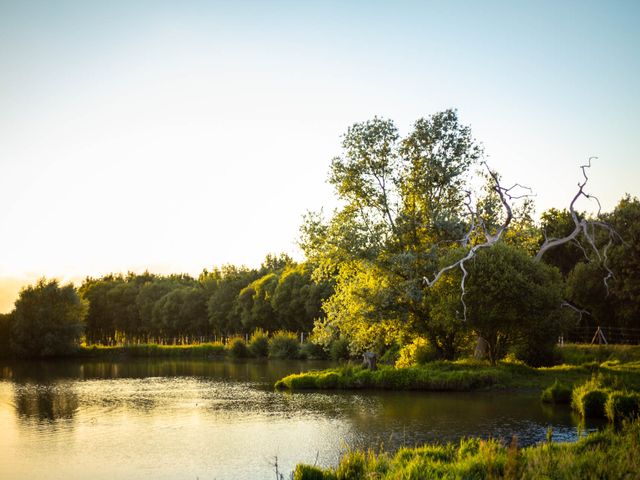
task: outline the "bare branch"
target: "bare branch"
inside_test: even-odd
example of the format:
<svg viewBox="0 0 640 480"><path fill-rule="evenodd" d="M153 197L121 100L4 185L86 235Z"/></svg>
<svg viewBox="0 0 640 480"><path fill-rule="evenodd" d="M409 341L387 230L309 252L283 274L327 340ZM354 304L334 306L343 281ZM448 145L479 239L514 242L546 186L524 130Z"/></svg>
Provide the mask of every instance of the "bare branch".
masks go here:
<svg viewBox="0 0 640 480"><path fill-rule="evenodd" d="M471 246L463 257L437 271L432 280L423 276L423 283L429 287L433 286L446 272L458 268L462 271L460 300L463 306L463 316L466 321L467 308L464 298L466 292L465 283L468 276L468 272L465 267L465 263L474 257L480 249L489 248L496 244L510 225L514 217L510 201L532 196L531 189L517 183L509 188L502 187L497 174L490 169L487 164L483 162L494 184L492 189L497 193L505 213L504 220L494 233L491 233L484 219L471 207L471 192L466 192L465 206L470 218L469 229L459 242L462 247L467 249L470 244L473 233L480 227L486 241ZM588 260L587 250L580 241L580 236L589 245L602 264L607 273L603 281L608 295L609 291L608 281L613 278L613 274L608 265L607 251L616 239L622 241L620 236L610 225L605 222L594 220L580 219L575 208L576 201L582 197L596 201L598 205L598 219L601 214L601 205L597 197L588 193L584 189L588 182L587 169L591 167L591 162L598 157L590 157L585 165L580 166L584 180L578 183L578 190L572 199L569 209L574 225L574 230L563 238L549 238L545 228L544 232L544 241L534 260L540 261L545 253L551 249L570 242L578 246ZM596 227L607 231L609 235L609 241L601 253L596 243L595 234ZM589 314L589 312L579 309L565 300L560 306L570 308L579 313L581 319L583 314ZM528 194L515 195L511 192L517 188L528 190Z"/></svg>
<svg viewBox="0 0 640 480"><path fill-rule="evenodd" d="M476 220L481 227L485 236L485 242L476 244L470 248L464 257L451 264L444 267L437 272L432 281L423 276L423 283L430 287L434 285L441 277L445 273L456 268L460 268L463 274L461 280L461 302L463 305L463 319L466 320L467 307L464 298L466 292L465 285L468 273L465 267L465 262L473 258L480 249L491 247L497 243L510 224L513 218L512 210L508 201L512 198L509 191L519 185L517 184L510 188L506 189L500 185L497 174L491 170L485 162L483 162L494 182L493 190L497 193L506 212L506 218L494 234L490 233L484 220L471 207L471 197L468 191L465 205L471 217L470 228L466 235L460 241L461 245L466 248L470 241L471 236L475 228Z"/></svg>
<svg viewBox="0 0 640 480"><path fill-rule="evenodd" d="M591 161L598 157L590 157L585 165L580 166L584 180L578 184L578 191L574 196L570 204L570 213L574 223L574 228L572 232L566 236L561 238L547 238L545 231L545 239L536 256L536 261L540 261L545 253L551 249L566 243L571 242L579 246L588 259L587 253L582 244L578 239L580 236L590 246L595 255L602 264L607 273L603 280L608 296L609 290L608 282L614 275L608 265L607 251L613 243L615 239L621 239L619 234L614 230L612 226L604 222L600 221L589 220L585 218L579 219L578 215L575 209L575 205L580 196L590 200L595 200L598 206L598 211L597 218L601 217L601 204L598 198L591 194L587 193L584 189L589 180L586 169L591 168ZM595 232L596 227L607 231L609 235L609 241L603 250L602 256L596 243Z"/></svg>
<svg viewBox="0 0 640 480"><path fill-rule="evenodd" d="M569 308L579 314L579 318L578 323L582 320L583 315L589 315L590 317L591 313L590 312L584 309L580 309L573 305L567 301L563 301L561 304L561 307L568 308Z"/></svg>

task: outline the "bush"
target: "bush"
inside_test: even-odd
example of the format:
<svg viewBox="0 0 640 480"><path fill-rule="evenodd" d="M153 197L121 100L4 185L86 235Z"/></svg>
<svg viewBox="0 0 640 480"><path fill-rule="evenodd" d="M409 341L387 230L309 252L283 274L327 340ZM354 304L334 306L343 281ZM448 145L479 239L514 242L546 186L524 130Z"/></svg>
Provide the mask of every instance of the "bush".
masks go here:
<svg viewBox="0 0 640 480"><path fill-rule="evenodd" d="M249 344L248 346L249 350L254 357L261 358L266 358L269 353L269 340L267 334L261 329L256 329L252 334L249 340Z"/></svg>
<svg viewBox="0 0 640 480"><path fill-rule="evenodd" d="M367 462L365 453L361 451L353 451L346 454L341 460L336 470L336 478L339 480L352 480L364 478L366 472Z"/></svg>
<svg viewBox="0 0 640 480"><path fill-rule="evenodd" d="M329 349L329 357L333 360L348 360L350 355L349 348L349 341L345 338L340 338L335 340L330 344Z"/></svg>
<svg viewBox="0 0 640 480"><path fill-rule="evenodd" d="M289 359L298 358L300 350L298 339L295 333L283 331L279 331L274 334L269 341L269 358L280 359Z"/></svg>
<svg viewBox="0 0 640 480"><path fill-rule="evenodd" d="M636 393L618 392L612 392L607 400L605 404L605 413L607 418L612 422L619 423L623 420L634 420L640 413L640 395Z"/></svg>
<svg viewBox="0 0 640 480"><path fill-rule="evenodd" d="M544 390L541 397L541 400L546 403L563 404L571 404L571 396L572 392L570 387L560 383L556 380L553 385Z"/></svg>
<svg viewBox="0 0 640 480"><path fill-rule="evenodd" d="M380 357L379 362L383 364L394 365L397 361L399 357L400 353L400 346L395 342L387 348Z"/></svg>
<svg viewBox="0 0 640 480"><path fill-rule="evenodd" d="M596 417L605 418L605 405L608 395L608 390L603 387L601 382L597 377L593 377L589 381L575 388L572 393L572 406L583 418L592 417Z"/></svg>
<svg viewBox="0 0 640 480"><path fill-rule="evenodd" d="M309 341L301 345L300 350L300 356L305 359L318 360L323 360L327 358L327 353L321 345Z"/></svg>
<svg viewBox="0 0 640 480"><path fill-rule="evenodd" d="M233 358L246 358L250 356L249 350L244 340L238 337L231 340L228 347L229 355Z"/></svg>
<svg viewBox="0 0 640 480"><path fill-rule="evenodd" d="M406 367L424 364L437 359L437 353L435 350L425 338L418 337L411 343L405 346L400 350L399 357L396 363L396 367Z"/></svg>
<svg viewBox="0 0 640 480"><path fill-rule="evenodd" d="M314 466L300 464L296 466L293 476L293 480L322 480L327 479L334 478L336 477L328 472L325 474L321 468Z"/></svg>

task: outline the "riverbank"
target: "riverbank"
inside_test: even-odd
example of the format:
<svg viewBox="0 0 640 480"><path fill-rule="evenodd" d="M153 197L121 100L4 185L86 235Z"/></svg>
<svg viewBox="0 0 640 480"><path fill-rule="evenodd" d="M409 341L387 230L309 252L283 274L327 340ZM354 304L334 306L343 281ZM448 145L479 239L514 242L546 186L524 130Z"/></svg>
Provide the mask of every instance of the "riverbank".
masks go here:
<svg viewBox="0 0 640 480"><path fill-rule="evenodd" d="M636 421L617 431L612 428L590 434L575 443L553 443L551 431L548 442L530 447L518 448L516 438L509 447L495 440L463 439L457 444L432 444L414 448L402 448L394 455L357 450L348 452L342 457L337 467L325 469L302 464L297 465L293 476L294 480L355 480L368 478L385 479L411 479L434 478L460 479L471 478L535 479L542 478L567 479L637 478L640 471L640 422Z"/></svg>
<svg viewBox="0 0 640 480"><path fill-rule="evenodd" d="M136 344L116 346L105 346L99 345L81 346L74 356L85 358L108 358L121 357L144 358L173 357L200 358L206 358L210 357L221 358L227 356L227 348L221 343L209 343L185 345Z"/></svg>
<svg viewBox="0 0 640 480"><path fill-rule="evenodd" d="M390 366L383 366L374 372L358 366L349 365L321 371L313 371L289 375L276 382L275 387L283 390L365 389L444 391L468 391L493 388L544 389L556 381L569 385L585 381L595 374L613 377L629 388L640 389L640 346L609 346L602 348L587 346L565 346L562 352L569 363L548 367L533 368L518 362L507 361L492 365L486 362L467 359L455 361L438 361L416 366L398 368Z"/></svg>

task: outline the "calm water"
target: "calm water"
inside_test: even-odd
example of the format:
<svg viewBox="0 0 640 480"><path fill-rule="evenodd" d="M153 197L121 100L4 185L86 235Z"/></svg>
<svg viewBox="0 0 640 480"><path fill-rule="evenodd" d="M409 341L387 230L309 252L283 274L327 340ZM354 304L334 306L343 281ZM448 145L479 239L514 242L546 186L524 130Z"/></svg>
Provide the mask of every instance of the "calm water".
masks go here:
<svg viewBox="0 0 640 480"><path fill-rule="evenodd" d="M490 436L508 439L516 434L521 445L544 440L548 426L552 426L555 440L574 440L578 433L577 420L568 409L541 406L537 393L475 393L471 394L370 392L290 393L273 392L273 381L288 373L328 366L321 363L284 361L280 362L165 360L131 360L124 362L77 362L29 363L0 367L0 478L77 479L243 479L274 478L276 457L280 472L290 472L298 461L332 466L348 447L396 448L431 441L454 441L463 436Z"/></svg>

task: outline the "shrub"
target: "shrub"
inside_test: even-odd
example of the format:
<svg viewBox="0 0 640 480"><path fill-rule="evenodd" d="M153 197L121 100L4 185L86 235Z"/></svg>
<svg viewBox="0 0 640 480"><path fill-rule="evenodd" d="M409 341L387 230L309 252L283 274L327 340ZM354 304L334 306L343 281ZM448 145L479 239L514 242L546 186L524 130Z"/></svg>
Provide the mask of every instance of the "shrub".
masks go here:
<svg viewBox="0 0 640 480"><path fill-rule="evenodd" d="M436 360L437 356L437 352L435 350L425 338L418 337L411 343L405 346L400 350L398 359L396 363L396 367L406 367L423 364Z"/></svg>
<svg viewBox="0 0 640 480"><path fill-rule="evenodd" d="M322 480L332 478L336 478L330 472L324 473L322 469L318 467L302 464L298 464L295 469L293 476L293 480Z"/></svg>
<svg viewBox="0 0 640 480"><path fill-rule="evenodd" d="M299 357L299 343L295 333L283 331L278 331L273 335L269 341L269 358L282 359L291 359Z"/></svg>
<svg viewBox="0 0 640 480"><path fill-rule="evenodd" d="M300 355L302 358L314 360L322 360L327 358L327 353L321 345L309 341L301 345L300 350Z"/></svg>
<svg viewBox="0 0 640 480"><path fill-rule="evenodd" d="M608 390L603 387L601 381L597 377L593 377L589 381L575 388L572 393L572 405L574 409L578 411L583 418L590 417L605 417L605 405L608 395Z"/></svg>
<svg viewBox="0 0 640 480"><path fill-rule="evenodd" d="M385 364L394 365L397 361L399 357L400 351L400 345L394 342L393 344L388 347L380 357L379 362Z"/></svg>
<svg viewBox="0 0 640 480"><path fill-rule="evenodd" d="M233 358L246 358L250 356L249 350L244 340L238 337L231 340L231 341L228 347L229 355Z"/></svg>
<svg viewBox="0 0 640 480"><path fill-rule="evenodd" d="M563 404L571 404L571 388L565 385L560 383L556 380L552 385L543 391L541 398L542 401L546 403Z"/></svg>
<svg viewBox="0 0 640 480"><path fill-rule="evenodd" d="M269 340L267 334L261 329L256 329L252 334L249 340L248 348L251 353L254 357L263 358L267 357L269 352Z"/></svg>
<svg viewBox="0 0 640 480"><path fill-rule="evenodd" d="M619 423L623 420L632 420L640 415L640 395L636 393L621 392L617 391L610 394L605 404L605 413L608 419L612 422Z"/></svg>
<svg viewBox="0 0 640 480"><path fill-rule="evenodd" d="M329 349L329 357L333 360L346 360L350 357L349 348L349 341L345 338L340 338L331 342Z"/></svg>
<svg viewBox="0 0 640 480"><path fill-rule="evenodd" d="M361 451L351 451L342 458L336 470L336 476L338 480L353 480L363 478L365 474L367 465L367 461L365 453Z"/></svg>

